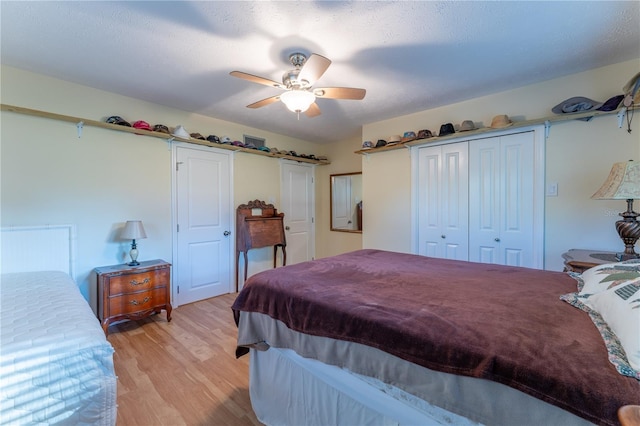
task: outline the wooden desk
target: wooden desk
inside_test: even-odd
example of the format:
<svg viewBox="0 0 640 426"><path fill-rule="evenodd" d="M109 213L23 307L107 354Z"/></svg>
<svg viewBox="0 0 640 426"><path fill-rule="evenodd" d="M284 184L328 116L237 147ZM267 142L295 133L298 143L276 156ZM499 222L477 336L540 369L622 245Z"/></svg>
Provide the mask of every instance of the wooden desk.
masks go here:
<svg viewBox="0 0 640 426"><path fill-rule="evenodd" d="M237 207L236 218L236 293L239 287L238 274L240 253L243 252L244 256L244 278L246 281L248 266L248 260L247 253L249 249L273 246L274 252L274 269L276 266L277 248L281 247L283 254L283 266L286 265L286 243L283 220L284 214L278 213L272 204L267 204L263 201L255 200Z"/></svg>
<svg viewBox="0 0 640 426"><path fill-rule="evenodd" d="M565 260L565 271L580 273L598 265L608 263L614 263L619 261L616 257L616 253L596 250L572 249L564 253L562 256Z"/></svg>

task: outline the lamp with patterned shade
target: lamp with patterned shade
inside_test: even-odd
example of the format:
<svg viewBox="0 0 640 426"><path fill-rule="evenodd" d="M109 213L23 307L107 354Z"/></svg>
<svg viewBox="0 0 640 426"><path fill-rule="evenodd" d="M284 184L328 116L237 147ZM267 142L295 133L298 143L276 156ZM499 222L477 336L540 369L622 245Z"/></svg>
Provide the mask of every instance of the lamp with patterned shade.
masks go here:
<svg viewBox="0 0 640 426"><path fill-rule="evenodd" d="M140 264L137 260L138 256L138 252L136 244L136 239L143 239L147 237L141 220L135 220L133 221L127 221L121 235L123 239L132 239L132 244L130 252L131 262L127 264L130 266L136 266Z"/></svg>
<svg viewBox="0 0 640 426"><path fill-rule="evenodd" d="M627 161L614 164L607 179L598 191L591 197L592 199L619 200L627 200L627 210L619 214L623 219L616 222L616 229L625 246L624 252L617 255L618 260L625 260L640 257L634 250L635 243L640 237L640 223L636 220L640 214L633 211L633 199L640 199L640 162Z"/></svg>

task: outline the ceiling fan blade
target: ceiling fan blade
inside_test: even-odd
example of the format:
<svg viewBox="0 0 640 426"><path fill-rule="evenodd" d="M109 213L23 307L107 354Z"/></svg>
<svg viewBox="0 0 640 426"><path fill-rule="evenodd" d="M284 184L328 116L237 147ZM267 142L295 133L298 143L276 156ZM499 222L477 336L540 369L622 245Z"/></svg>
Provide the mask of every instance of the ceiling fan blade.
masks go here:
<svg viewBox="0 0 640 426"><path fill-rule="evenodd" d="M239 71L233 71L229 73L232 76L246 80L256 83L272 87L278 87L276 88L286 89L286 87L282 84L272 80L246 73Z"/></svg>
<svg viewBox="0 0 640 426"><path fill-rule="evenodd" d="M279 96L274 96L267 98L261 100L249 105L247 105L247 108L250 108L254 109L269 105L276 102L280 100L280 96L278 95Z"/></svg>
<svg viewBox="0 0 640 426"><path fill-rule="evenodd" d="M321 77L331 64L331 60L320 55L312 54L305 62L298 76L298 80L307 80L311 86Z"/></svg>
<svg viewBox="0 0 640 426"><path fill-rule="evenodd" d="M338 99L343 99L360 100L364 98L366 93L365 89L356 88L336 87L330 87L326 88L317 88L312 91L316 96L321 98Z"/></svg>
<svg viewBox="0 0 640 426"><path fill-rule="evenodd" d="M315 102L310 105L310 107L305 111L305 115L310 118L320 115L321 113L319 106Z"/></svg>

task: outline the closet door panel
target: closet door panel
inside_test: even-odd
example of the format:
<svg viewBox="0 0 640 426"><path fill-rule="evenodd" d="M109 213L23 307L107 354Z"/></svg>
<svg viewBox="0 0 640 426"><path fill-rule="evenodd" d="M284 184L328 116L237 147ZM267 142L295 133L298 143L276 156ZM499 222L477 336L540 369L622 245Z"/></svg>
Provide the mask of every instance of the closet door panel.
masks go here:
<svg viewBox="0 0 640 426"><path fill-rule="evenodd" d="M418 208L419 239L418 252L422 255L460 260L468 260L468 186L467 142L448 145L420 148L419 153L419 168L418 177L419 181Z"/></svg>
<svg viewBox="0 0 640 426"><path fill-rule="evenodd" d="M489 138L471 142L469 155L470 159L469 170L470 181L469 192L469 243L470 249L469 260L486 263L499 263L500 235L501 228L500 205L500 147L498 138Z"/></svg>
<svg viewBox="0 0 640 426"><path fill-rule="evenodd" d="M439 254L441 244L440 221L440 172L441 152L439 147L421 148L419 154L419 168L418 179L420 183L419 188L418 200L419 206L419 254L432 257L440 257Z"/></svg>
<svg viewBox="0 0 640 426"><path fill-rule="evenodd" d="M502 160L501 165L503 172L501 188L502 198L502 228L500 233L501 247L501 264L532 267L533 251L533 230L534 156L533 132L528 132L504 136L500 138Z"/></svg>

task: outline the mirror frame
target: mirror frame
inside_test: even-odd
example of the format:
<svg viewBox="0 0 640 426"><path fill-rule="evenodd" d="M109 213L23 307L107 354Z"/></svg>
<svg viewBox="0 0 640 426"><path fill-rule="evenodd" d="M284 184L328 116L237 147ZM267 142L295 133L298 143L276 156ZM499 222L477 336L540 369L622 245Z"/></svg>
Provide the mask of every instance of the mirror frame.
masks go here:
<svg viewBox="0 0 640 426"><path fill-rule="evenodd" d="M330 177L330 231L342 232L353 233L362 233L362 230L354 229L350 229L334 228L333 208L334 204L334 193L333 189L334 183L334 178L344 176L354 176L358 175L361 176L363 172L351 172L349 173L345 173L331 174ZM360 198L363 196L360 194Z"/></svg>

